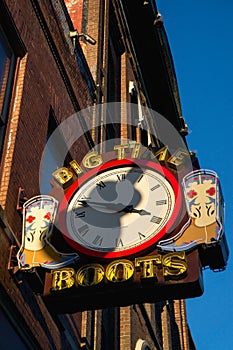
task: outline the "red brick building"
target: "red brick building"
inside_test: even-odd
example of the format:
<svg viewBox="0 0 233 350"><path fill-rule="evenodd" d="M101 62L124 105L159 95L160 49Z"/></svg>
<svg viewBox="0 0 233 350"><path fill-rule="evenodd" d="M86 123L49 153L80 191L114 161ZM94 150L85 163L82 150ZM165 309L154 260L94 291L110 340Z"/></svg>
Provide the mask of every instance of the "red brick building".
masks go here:
<svg viewBox="0 0 233 350"><path fill-rule="evenodd" d="M177 85L171 54L161 16L158 12L154 1L82 0L33 0L19 1L3 0L0 5L0 43L1 47L0 94L1 119L0 218L1 271L0 278L0 317L2 325L0 332L0 338L4 348L37 349L94 349L98 350L127 349L174 349L190 350L195 348L188 326L184 301L165 301L154 304L145 304L59 315L47 308L41 295L35 293L32 287L33 283L39 283L39 275L35 272L30 276L17 270L16 253L21 244L22 217L20 209L25 197L30 198L40 193L39 175L40 163L46 142L55 128L68 117L81 110L94 105L109 102L132 102L142 106L149 107L164 115L174 126L184 141L188 129L182 116ZM148 145L156 146L157 140L142 129L143 118L139 115L136 123L128 120L126 114L121 112L119 124L86 132L85 119L80 117L79 124L80 131L83 135L75 145L72 155L79 162L93 146L112 137L127 138ZM156 130L156 125L152 124L151 129ZM134 126L128 127L129 122ZM105 119L104 123L111 122Z"/></svg>

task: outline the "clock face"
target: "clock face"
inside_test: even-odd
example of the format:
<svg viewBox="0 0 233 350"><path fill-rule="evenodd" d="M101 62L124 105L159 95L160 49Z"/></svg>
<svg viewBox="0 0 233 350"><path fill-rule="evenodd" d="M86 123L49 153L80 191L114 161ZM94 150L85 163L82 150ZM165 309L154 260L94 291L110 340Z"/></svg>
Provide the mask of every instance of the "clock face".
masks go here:
<svg viewBox="0 0 233 350"><path fill-rule="evenodd" d="M84 175L71 186L60 205L59 223L61 231L69 244L79 252L92 256L103 258L114 258L132 255L150 248L163 237L170 230L176 219L181 206L180 192L178 183L174 176L168 170L153 162L149 161L137 160L137 165L130 160L116 160L103 165L97 174L95 168Z"/></svg>

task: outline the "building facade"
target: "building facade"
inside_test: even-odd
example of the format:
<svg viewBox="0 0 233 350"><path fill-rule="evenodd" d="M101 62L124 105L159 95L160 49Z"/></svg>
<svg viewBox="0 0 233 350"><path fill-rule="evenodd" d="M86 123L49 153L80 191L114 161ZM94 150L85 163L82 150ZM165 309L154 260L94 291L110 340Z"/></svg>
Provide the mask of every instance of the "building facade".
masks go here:
<svg viewBox="0 0 233 350"><path fill-rule="evenodd" d="M137 116L121 109L116 122L106 113L93 115L93 127L90 131L86 126L85 117L78 113L78 130L69 130L81 134L72 149L72 158L80 162L88 151L97 146L100 152L108 151L108 139L129 140L154 148L162 146L156 136L159 128L158 121L142 113L143 108L150 108L160 113L172 124L185 145L187 126L182 115L177 84L172 58L162 20L154 1L130 0L123 1L117 0L35 0L17 1L3 0L0 5L1 70L0 85L1 121L0 226L1 258L0 293L1 343L10 348L27 349L86 349L105 350L158 349L193 350L195 346L189 330L184 300L166 300L153 304L143 304L63 314L56 314L46 303L41 294L34 291L41 288L40 273L36 270L29 272L20 271L15 257L21 245L22 235L22 205L28 199L41 193L40 165L46 143L56 128L70 116L82 110L101 104L116 102L132 103L137 105ZM70 159L60 160L58 150L53 151L52 168L66 166ZM194 167L198 168L198 161L192 157ZM46 194L52 190L42 186Z"/></svg>

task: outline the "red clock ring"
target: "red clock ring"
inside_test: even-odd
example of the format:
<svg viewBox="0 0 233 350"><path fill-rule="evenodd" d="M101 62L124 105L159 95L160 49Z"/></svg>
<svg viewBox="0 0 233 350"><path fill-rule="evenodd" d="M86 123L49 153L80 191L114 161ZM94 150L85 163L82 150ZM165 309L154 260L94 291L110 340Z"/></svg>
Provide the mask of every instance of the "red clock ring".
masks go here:
<svg viewBox="0 0 233 350"><path fill-rule="evenodd" d="M88 256L105 259L119 258L123 257L132 256L145 251L153 247L155 248L156 243L166 236L167 232L173 227L180 213L182 202L181 190L178 182L176 178L168 169L153 161L128 159L124 159L120 160L114 160L106 163L91 170L84 174L70 186L60 204L58 215L58 222L60 230L68 244L81 254ZM165 177L172 187L175 199L173 211L168 221L156 235L140 245L121 251L100 252L83 246L75 241L71 238L66 225L66 217L67 205L80 187L85 183L95 176L100 174L105 171L124 166L131 166L140 167L143 169L150 169Z"/></svg>

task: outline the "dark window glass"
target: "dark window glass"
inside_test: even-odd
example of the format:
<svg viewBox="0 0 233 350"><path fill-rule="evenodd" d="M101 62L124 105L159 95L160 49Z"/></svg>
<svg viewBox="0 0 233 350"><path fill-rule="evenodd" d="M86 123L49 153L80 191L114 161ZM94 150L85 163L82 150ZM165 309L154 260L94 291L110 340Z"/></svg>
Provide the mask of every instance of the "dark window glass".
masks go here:
<svg viewBox="0 0 233 350"><path fill-rule="evenodd" d="M44 151L43 160L43 164L41 169L40 178L40 186L41 192L46 194L51 191L51 187L50 182L52 178L52 174L55 170L64 166L69 168L69 163L72 159L71 155L67 147L62 131L61 127L59 127L59 123L52 107L50 107L49 113L47 135L47 140L46 145Z"/></svg>
<svg viewBox="0 0 233 350"><path fill-rule="evenodd" d="M13 51L7 39L5 34L0 25L0 149L2 149L8 115L11 95L12 90L16 59Z"/></svg>
<svg viewBox="0 0 233 350"><path fill-rule="evenodd" d="M107 309L103 309L102 314L102 328L101 345L101 349L108 349L115 350L119 349L119 338L120 340L119 327L120 317L119 312L119 308L109 308Z"/></svg>

